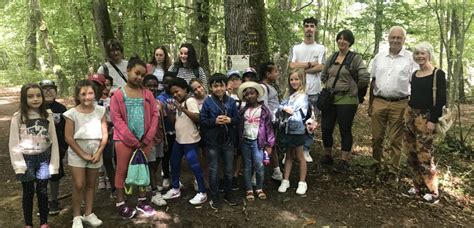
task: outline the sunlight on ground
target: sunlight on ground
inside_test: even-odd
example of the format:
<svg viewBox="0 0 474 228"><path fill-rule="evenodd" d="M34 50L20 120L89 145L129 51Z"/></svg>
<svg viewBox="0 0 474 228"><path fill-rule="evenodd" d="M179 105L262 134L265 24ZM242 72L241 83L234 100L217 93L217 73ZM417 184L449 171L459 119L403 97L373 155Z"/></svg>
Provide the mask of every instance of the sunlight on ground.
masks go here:
<svg viewBox="0 0 474 228"><path fill-rule="evenodd" d="M159 210L157 210L155 215L151 217L148 217L143 214L138 215L133 219L133 223L138 225L139 224L155 224L157 228L158 227L166 227L169 223L173 222L174 223L179 223L180 221L179 217L174 217L167 213L163 211Z"/></svg>
<svg viewBox="0 0 474 228"><path fill-rule="evenodd" d="M284 211L286 210L282 211L281 211L276 218L278 220L289 221L293 222L297 220L298 218L299 217L295 214L288 211Z"/></svg>

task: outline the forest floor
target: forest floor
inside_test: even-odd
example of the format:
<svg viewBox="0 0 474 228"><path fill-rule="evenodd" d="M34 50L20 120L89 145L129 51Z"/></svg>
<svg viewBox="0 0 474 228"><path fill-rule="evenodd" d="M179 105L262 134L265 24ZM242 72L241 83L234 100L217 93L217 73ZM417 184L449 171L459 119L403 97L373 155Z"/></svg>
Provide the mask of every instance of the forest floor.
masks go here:
<svg viewBox="0 0 474 228"><path fill-rule="evenodd" d="M183 163L184 175L182 179L184 186L181 197L177 199L169 200L167 206L155 208L158 212L153 218L146 218L139 216L131 220L122 220L118 215L108 191L102 190L97 192L94 208L96 215L105 222L102 227L159 227L163 226L180 227L251 227L354 226L412 226L433 227L474 226L473 198L474 180L472 153L469 159L458 154L434 154L440 174L441 192L442 196L439 204L431 205L424 203L418 198L409 198L403 195L410 187L409 169L403 164L399 183L391 184L384 181L377 181L370 167L373 163L370 154L370 127L365 105L361 105L353 127L354 139L354 150L351 162L351 172L346 174L335 174L327 168L319 166L317 162L309 163L307 176L308 190L305 196L300 196L295 193L297 180L297 166L293 168L291 179L291 188L284 194L276 192L279 184L270 178L270 170L266 171L264 189L268 196L267 200L244 201L244 190L238 190L234 192L241 199L239 205L232 207L224 204L222 209L218 211L211 209L208 203L195 207L186 202L194 196L191 170ZM0 166L5 170L0 173L0 227L23 227L23 221L21 205L21 185L17 182L9 160L8 146L9 128L11 115L18 109L18 89L10 90L2 89L0 93L0 154ZM63 209L59 215L49 217L50 227L70 227L72 223L71 200L71 178L69 174L61 181L60 193ZM463 105L463 119L474 124L474 105ZM316 162L321 156L321 143L319 135L311 154ZM34 215L34 222L38 225L39 218Z"/></svg>

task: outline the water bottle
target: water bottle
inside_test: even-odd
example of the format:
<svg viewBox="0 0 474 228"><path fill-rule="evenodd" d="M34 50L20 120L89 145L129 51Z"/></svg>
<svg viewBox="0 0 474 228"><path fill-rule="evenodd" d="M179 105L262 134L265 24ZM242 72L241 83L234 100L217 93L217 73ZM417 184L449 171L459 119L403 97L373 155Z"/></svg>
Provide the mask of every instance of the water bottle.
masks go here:
<svg viewBox="0 0 474 228"><path fill-rule="evenodd" d="M270 164L270 158L267 152L268 151L264 151L264 155L263 164L266 166Z"/></svg>

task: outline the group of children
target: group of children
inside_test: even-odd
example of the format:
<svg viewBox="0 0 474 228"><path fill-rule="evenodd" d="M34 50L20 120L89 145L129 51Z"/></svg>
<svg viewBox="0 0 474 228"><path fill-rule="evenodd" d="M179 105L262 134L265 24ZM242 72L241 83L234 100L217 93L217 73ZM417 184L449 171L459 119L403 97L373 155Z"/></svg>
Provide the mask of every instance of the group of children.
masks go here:
<svg viewBox="0 0 474 228"><path fill-rule="evenodd" d="M97 178L100 174L103 181L109 179L120 217L131 218L139 212L152 217L155 213L146 196L146 189L138 187L138 199L135 206L125 203L124 184L130 160L135 150L140 149L147 155L150 174L151 202L159 206L167 205L166 200L180 197L182 185L180 178L181 165L183 156L193 172L196 194L188 203L196 205L209 201L212 208L221 209L221 199L218 195L223 192L223 201L230 205L238 205L232 190L238 187L237 178L243 161L243 175L246 200L267 199L263 185L264 165L273 164L273 178L282 181L277 191L286 192L290 185L289 179L293 160L299 160L299 180L296 194L306 194L306 163L303 153L306 117L308 113L308 98L304 91L305 85L305 76L302 70L290 72L288 79L288 88L281 103L276 89L273 85L279 74L277 66L270 62L262 64L259 70L260 78L252 68L245 70L242 78L239 71L231 71L226 75L219 73L212 74L206 86L197 78L191 79L189 83L172 72L165 72L162 81L164 91L160 90L159 81L154 75L147 74L147 65L136 56L128 60L126 85L109 94L113 79L107 76L96 74L76 83L74 94L76 106L68 110L55 100L57 89L53 81L45 80L39 84L27 84L22 87L20 110L12 117L9 147L12 164L18 180L22 182L23 190L22 206L26 227L32 227L32 204L35 188L37 193L41 227L48 227L47 220L48 212L59 212L57 197L59 179L64 175L62 161L66 152L73 184L72 195L73 227L82 227L83 223L99 227L103 222L92 212ZM286 158L284 174L280 171L277 154L274 148L277 136L280 143L286 147ZM160 162L163 174L163 185L157 184ZM49 179L51 196L48 206L47 183ZM85 205L81 216L81 204ZM162 195L162 189L169 189ZM103 176L105 170L108 178Z"/></svg>

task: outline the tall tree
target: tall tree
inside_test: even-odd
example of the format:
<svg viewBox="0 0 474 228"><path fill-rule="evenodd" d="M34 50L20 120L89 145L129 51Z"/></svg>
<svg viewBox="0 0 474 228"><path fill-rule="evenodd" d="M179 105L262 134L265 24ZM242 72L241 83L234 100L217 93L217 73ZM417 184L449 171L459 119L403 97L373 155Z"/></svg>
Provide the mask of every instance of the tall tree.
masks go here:
<svg viewBox="0 0 474 228"><path fill-rule="evenodd" d="M104 60L107 60L107 54L105 50L105 45L108 40L113 38L114 36L110 18L107 6L107 1L105 0L93 0L93 15L95 27L96 28L97 40L99 41L99 45L103 53Z"/></svg>
<svg viewBox="0 0 474 228"><path fill-rule="evenodd" d="M255 67L262 62L269 60L267 39L266 18L264 0L225 0L224 3L226 52L228 55L243 54L250 54L250 66Z"/></svg>
<svg viewBox="0 0 474 228"><path fill-rule="evenodd" d="M36 69L37 55L37 27L39 19L38 18L38 8L35 6L38 6L38 0L26 0L28 7L28 11L27 30L25 42L26 52L26 60L28 69L32 70Z"/></svg>
<svg viewBox="0 0 474 228"><path fill-rule="evenodd" d="M209 45L210 15L209 0L194 0L193 4L194 12L196 16L196 20L193 24L193 29L190 30L197 33L195 34L191 34L192 36L197 38L197 40L193 39L192 40L196 49L197 53L199 57L199 62L200 64L206 72L208 76L210 72L209 58L208 43Z"/></svg>

